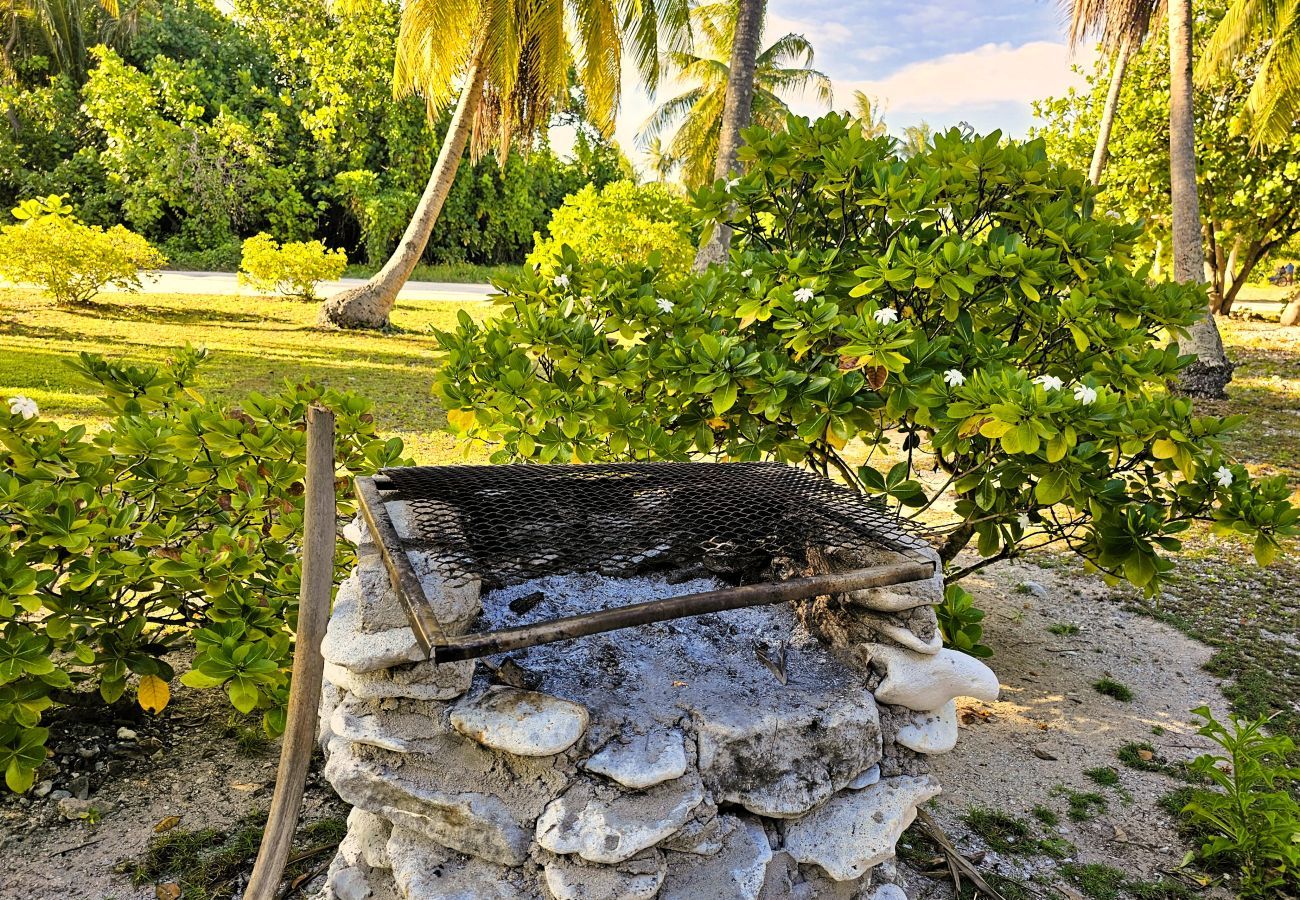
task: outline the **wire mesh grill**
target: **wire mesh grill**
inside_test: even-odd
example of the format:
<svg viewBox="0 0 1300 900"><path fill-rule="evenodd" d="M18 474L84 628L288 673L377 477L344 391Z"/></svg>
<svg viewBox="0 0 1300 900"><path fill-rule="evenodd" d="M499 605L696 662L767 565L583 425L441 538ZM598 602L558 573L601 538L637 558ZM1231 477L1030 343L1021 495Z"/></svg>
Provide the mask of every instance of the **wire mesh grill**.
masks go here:
<svg viewBox="0 0 1300 900"><path fill-rule="evenodd" d="M406 549L426 549L443 576L454 583L477 575L487 590L553 574L592 572L621 577L699 568L733 583L748 584L810 571L830 557L860 565L889 551L919 561L933 558L921 530L851 490L809 472L779 463L660 463L415 467L385 469L377 483L388 501L407 501Z"/></svg>

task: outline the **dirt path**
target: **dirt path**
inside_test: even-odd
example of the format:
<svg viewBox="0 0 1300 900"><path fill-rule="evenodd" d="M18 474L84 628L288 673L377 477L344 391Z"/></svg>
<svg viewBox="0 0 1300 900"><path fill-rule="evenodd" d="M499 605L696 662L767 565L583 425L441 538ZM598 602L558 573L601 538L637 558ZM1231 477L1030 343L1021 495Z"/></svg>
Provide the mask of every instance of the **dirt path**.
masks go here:
<svg viewBox="0 0 1300 900"><path fill-rule="evenodd" d="M1037 835L1062 838L1078 849L1059 862L1102 863L1147 880L1176 867L1187 849L1158 801L1181 783L1161 773L1139 771L1120 764L1116 751L1127 742L1147 743L1171 763L1194 758L1210 746L1192 727L1190 710L1205 703L1221 717L1227 705L1217 681L1202 669L1212 650L1169 627L1124 610L1099 578L1025 564L1009 564L966 580L977 604L988 611L984 640L996 650L990 661L1004 689L998 703L965 702L957 750L935 760L935 772L945 788L932 813L950 835L960 837L963 850L987 849L961 819L973 808L989 809L1028 821ZM1044 862L991 853L983 866L994 873L1023 878L1047 867ZM1103 795L1108 807L1087 821L1072 821L1067 792ZM1105 676L1132 689L1132 701L1122 702L1097 692L1091 685ZM1120 784L1103 787L1083 773L1099 767L1113 767ZM1054 829L1035 820L1033 807L1043 806L1060 816ZM918 884L918 897L943 890Z"/></svg>

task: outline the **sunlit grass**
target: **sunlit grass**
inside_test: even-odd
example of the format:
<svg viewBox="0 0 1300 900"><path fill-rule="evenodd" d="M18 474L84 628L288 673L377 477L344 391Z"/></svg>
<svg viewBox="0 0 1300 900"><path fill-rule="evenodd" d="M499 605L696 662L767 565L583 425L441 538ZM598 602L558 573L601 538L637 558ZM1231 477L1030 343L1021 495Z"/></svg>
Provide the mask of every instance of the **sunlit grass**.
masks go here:
<svg viewBox="0 0 1300 900"><path fill-rule="evenodd" d="M375 415L383 434L403 437L409 453L423 463L461 458L445 428L446 416L431 392L436 346L428 327L451 328L461 303L436 301L402 301L392 315L395 333L333 331L316 327L317 304L276 298L150 294L146 295L107 294L85 309L59 308L30 290L0 290L0 397L21 393L36 399L44 414L64 422L98 423L103 420L96 394L65 364L83 350L134 363L160 362L187 343L208 348L213 354L202 371L202 390L215 400L236 401L250 393L273 391L286 379L310 379L368 397L376 402ZM490 304L465 304L468 313L480 318L491 314Z"/></svg>

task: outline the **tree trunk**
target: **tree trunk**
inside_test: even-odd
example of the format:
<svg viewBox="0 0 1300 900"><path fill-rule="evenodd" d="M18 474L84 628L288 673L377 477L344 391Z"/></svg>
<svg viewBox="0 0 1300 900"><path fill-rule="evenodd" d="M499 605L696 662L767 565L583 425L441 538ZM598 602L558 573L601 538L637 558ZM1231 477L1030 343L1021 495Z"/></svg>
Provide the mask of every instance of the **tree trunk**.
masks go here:
<svg viewBox="0 0 1300 900"><path fill-rule="evenodd" d="M1300 293L1295 293L1290 300L1290 301L1281 314L1280 321L1280 325L1291 327L1300 325Z"/></svg>
<svg viewBox="0 0 1300 900"><path fill-rule="evenodd" d="M1123 82L1131 53L1131 42L1126 36L1117 52L1113 63L1108 93L1100 122L1098 134L1089 170L1089 180L1094 185L1100 185L1108 155L1108 146L1120 97Z"/></svg>
<svg viewBox="0 0 1300 900"><path fill-rule="evenodd" d="M1173 257L1173 278L1180 283L1202 283L1204 276L1204 257L1196 176L1196 158L1192 69L1192 0L1172 0L1168 5L1170 56L1170 161ZM1179 389L1192 397L1225 397L1224 388L1231 378L1232 365L1227 359L1214 318L1207 306L1200 319L1189 328L1182 349L1197 359L1180 374Z"/></svg>
<svg viewBox="0 0 1300 900"><path fill-rule="evenodd" d="M754 89L754 80L766 0L738 0L738 9L715 168L714 179L726 178L738 170L737 155L741 142L741 130L749 125ZM723 264L727 259L731 237L731 227L718 222L709 240L698 251L694 265L695 271L701 271L713 264Z"/></svg>
<svg viewBox="0 0 1300 900"><path fill-rule="evenodd" d="M466 75L466 83L458 102L430 177L412 217L397 247L382 268L363 285L342 292L328 299L322 306L320 317L321 324L347 328L384 328L399 293L421 258L444 203L451 189L470 134L472 123L479 106L486 72L481 60L487 40L481 38Z"/></svg>

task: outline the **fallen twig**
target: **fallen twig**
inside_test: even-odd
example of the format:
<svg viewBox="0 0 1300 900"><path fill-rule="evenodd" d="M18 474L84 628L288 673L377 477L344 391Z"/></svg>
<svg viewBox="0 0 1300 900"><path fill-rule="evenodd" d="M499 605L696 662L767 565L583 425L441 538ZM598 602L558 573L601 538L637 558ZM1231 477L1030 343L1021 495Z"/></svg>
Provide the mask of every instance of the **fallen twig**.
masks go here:
<svg viewBox="0 0 1300 900"><path fill-rule="evenodd" d="M943 850L958 891L960 891L960 878L958 873L965 875L979 892L995 900L1006 900L984 880L978 870L953 844L925 810L917 809L917 819L922 825L927 835Z"/></svg>

